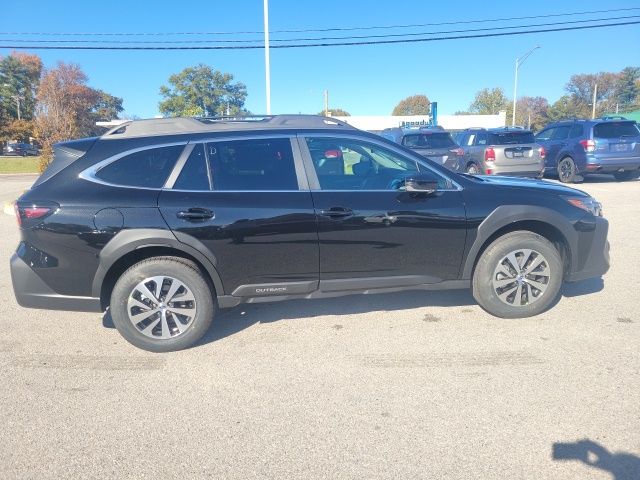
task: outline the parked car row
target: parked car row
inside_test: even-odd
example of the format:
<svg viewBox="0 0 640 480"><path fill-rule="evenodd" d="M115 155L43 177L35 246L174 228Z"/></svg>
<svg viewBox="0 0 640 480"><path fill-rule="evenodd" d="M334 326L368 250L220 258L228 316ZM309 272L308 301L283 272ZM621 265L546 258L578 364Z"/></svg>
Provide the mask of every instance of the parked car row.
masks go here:
<svg viewBox="0 0 640 480"><path fill-rule="evenodd" d="M3 149L3 155L12 156L37 156L39 153L38 149L34 145L27 143L8 143Z"/></svg>
<svg viewBox="0 0 640 480"><path fill-rule="evenodd" d="M562 183L574 183L591 173L611 173L620 181L630 180L640 175L640 130L636 122L619 117L605 117L591 120L573 119L550 124L537 134L521 128L508 127L488 129L484 128L471 128L452 134L439 127L432 126L413 129L389 128L381 132L382 136L406 147L454 171L471 174L502 175L539 178L544 176L557 177Z"/></svg>

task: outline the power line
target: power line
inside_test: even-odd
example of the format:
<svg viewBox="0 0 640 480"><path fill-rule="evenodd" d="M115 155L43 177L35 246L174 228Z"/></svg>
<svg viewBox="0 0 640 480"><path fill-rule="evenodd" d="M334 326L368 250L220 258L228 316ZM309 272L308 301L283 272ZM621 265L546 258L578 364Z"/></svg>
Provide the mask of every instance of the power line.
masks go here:
<svg viewBox="0 0 640 480"><path fill-rule="evenodd" d="M273 45L269 48L275 49L321 47L393 44L427 42L436 41L466 39L511 36L538 33L548 33L599 28L633 25L640 24L640 21L623 22L606 24L575 26L551 29L542 29L511 32L504 32L430 38L420 38L347 42L319 43ZM200 46L97 46L85 45L79 46L61 45L57 46L49 45L0 45L0 48L13 49L46 50L163 50L236 50L263 49L264 45L228 45L218 46L214 45Z"/></svg>
<svg viewBox="0 0 640 480"><path fill-rule="evenodd" d="M498 27L494 26L485 28L441 31L404 33L377 35L353 36L325 37L292 38L286 39L271 39L272 42L315 41L340 40L357 39L361 40L373 38L385 38L448 34L457 33L465 33L502 30L560 25L600 22L623 19L640 18L640 15L613 17L596 19L568 21L533 24L504 26ZM261 39L239 40L186 40L182 41L168 40L149 41L129 40L77 40L23 39L0 39L0 42L35 43L65 43L104 44L202 44L223 43L227 44L244 43L254 43L261 42Z"/></svg>
<svg viewBox="0 0 640 480"><path fill-rule="evenodd" d="M640 10L640 7L625 8L598 10L527 16L458 21L412 24L367 26L361 27L333 27L309 29L295 29L273 30L269 33L303 33L337 31L350 31L383 29L414 28L432 26L466 24L545 18L620 12ZM165 36L190 35L230 35L253 34L263 34L261 30L257 31L212 32L97 32L0 32L0 35L21 35L56 36Z"/></svg>

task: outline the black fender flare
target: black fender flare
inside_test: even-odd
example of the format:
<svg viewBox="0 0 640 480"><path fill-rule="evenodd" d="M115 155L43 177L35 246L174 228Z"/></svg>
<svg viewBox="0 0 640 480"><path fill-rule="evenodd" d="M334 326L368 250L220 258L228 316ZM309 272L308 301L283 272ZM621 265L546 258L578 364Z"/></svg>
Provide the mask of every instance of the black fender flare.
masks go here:
<svg viewBox="0 0 640 480"><path fill-rule="evenodd" d="M479 225L475 239L469 248L464 264L461 278L470 280L478 256L484 244L495 232L516 222L529 221L537 221L548 224L558 230L565 240L571 256L576 250L578 234L565 217L550 208L528 205L502 205L493 210Z"/></svg>
<svg viewBox="0 0 640 480"><path fill-rule="evenodd" d="M99 253L99 265L92 284L92 293L94 297L100 298L103 284L107 274L113 265L121 258L129 253L142 248L151 247L168 247L182 252L194 258L205 268L211 279L217 295L224 295L222 280L215 266L217 262L215 258L211 259L205 246L195 238L187 236L190 244L179 241L171 231L151 228L152 229L140 229L122 230L111 239Z"/></svg>

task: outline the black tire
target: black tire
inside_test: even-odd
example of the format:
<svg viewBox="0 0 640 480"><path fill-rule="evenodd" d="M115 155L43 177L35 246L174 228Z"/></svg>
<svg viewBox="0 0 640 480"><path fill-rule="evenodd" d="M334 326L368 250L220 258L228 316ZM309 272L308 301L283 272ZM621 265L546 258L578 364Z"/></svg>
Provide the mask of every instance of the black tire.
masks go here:
<svg viewBox="0 0 640 480"><path fill-rule="evenodd" d="M466 167L465 171L466 171L467 174L472 175L476 175L480 173L480 169L478 167L475 163L469 163Z"/></svg>
<svg viewBox="0 0 640 480"><path fill-rule="evenodd" d="M523 318L537 315L545 311L557 301L561 289L564 271L562 259L558 251L552 243L540 235L527 231L514 231L498 238L490 244L482 254L476 265L473 275L472 284L473 296L482 308L492 315L503 318ZM501 300L496 287L494 281L502 282L497 277L496 272L498 267L509 253L523 249L531 250L543 257L544 263L527 274L520 291L515 280L500 293L508 291L514 294L513 304L508 304L506 300ZM545 290L535 295L536 289L526 282L530 279L542 283L546 281ZM548 269L547 281L545 277L536 275L535 271L543 269L545 262ZM521 292L520 303L525 299L524 305L515 305L515 292ZM530 260L522 266L531 265L538 257L531 254ZM516 256L516 261L520 261L521 257Z"/></svg>
<svg viewBox="0 0 640 480"><path fill-rule="evenodd" d="M191 347L201 339L208 330L213 319L215 306L213 290L199 269L193 262L177 257L154 257L139 262L125 271L117 281L111 294L110 311L114 324L122 336L136 347L153 352L167 352L180 350ZM167 277L158 283L165 294L175 280L184 285L176 293L176 302L168 301L164 311L166 322L159 312L148 317L135 324L129 317L131 310L128 305L130 297L140 300L138 288L142 281L154 277ZM164 305L165 300L161 292L160 299L143 297L142 301L151 305L145 310L132 307L134 312L152 311L154 305ZM195 308L195 316L176 315L167 310L170 308L179 309L188 309ZM145 327L149 327L159 318L158 323L148 335L142 333ZM162 339L158 337L164 333L163 322L170 337ZM183 298L193 298L193 301L180 302L180 292ZM152 281L148 285L158 285ZM154 287L147 287L150 291Z"/></svg>
<svg viewBox="0 0 640 480"><path fill-rule="evenodd" d="M626 171L624 172L616 172L613 174L616 180L617 181L621 182L622 181L629 181L638 178L639 172L637 171Z"/></svg>
<svg viewBox="0 0 640 480"><path fill-rule="evenodd" d="M574 161L571 157L564 157L558 162L557 171L559 180L563 183L575 183L577 179L577 168Z"/></svg>

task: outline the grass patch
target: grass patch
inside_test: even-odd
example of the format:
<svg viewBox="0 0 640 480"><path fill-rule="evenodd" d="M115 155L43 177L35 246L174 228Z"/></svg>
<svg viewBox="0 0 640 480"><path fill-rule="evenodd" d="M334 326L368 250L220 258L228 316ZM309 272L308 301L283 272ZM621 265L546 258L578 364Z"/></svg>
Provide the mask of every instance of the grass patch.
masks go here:
<svg viewBox="0 0 640 480"><path fill-rule="evenodd" d="M0 157L0 174L9 173L39 173L39 165L40 157Z"/></svg>

